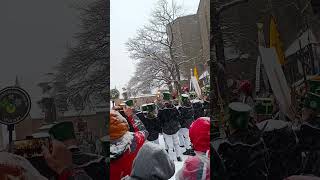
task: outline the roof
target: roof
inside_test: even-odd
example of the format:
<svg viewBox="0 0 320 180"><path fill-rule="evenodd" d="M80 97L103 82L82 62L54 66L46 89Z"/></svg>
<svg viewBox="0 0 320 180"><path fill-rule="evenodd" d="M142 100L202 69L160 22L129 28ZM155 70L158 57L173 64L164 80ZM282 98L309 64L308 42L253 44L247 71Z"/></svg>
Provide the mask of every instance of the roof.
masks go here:
<svg viewBox="0 0 320 180"><path fill-rule="evenodd" d="M48 132L37 132L39 133L34 133L31 135L35 138L48 137L50 136Z"/></svg>

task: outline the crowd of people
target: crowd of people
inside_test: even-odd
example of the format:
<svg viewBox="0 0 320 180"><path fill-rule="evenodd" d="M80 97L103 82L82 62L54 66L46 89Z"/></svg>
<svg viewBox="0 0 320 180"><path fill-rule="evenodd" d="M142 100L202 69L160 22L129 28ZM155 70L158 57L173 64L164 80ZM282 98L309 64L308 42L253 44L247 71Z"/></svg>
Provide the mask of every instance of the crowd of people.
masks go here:
<svg viewBox="0 0 320 180"><path fill-rule="evenodd" d="M279 107L278 103L272 95L267 95L262 98L258 97L253 98L253 90L249 81L242 81L234 91L236 95L228 106L228 115L225 122L221 128L215 128L216 132L211 144L214 156L212 158L214 162L211 175L213 179L240 180L246 179L265 180L269 179L276 180L288 179L292 180L309 179L319 179L320 173L320 154L318 141L320 133L319 126L320 95L308 89L305 94L297 98L297 102L301 102L301 115L296 115L296 119L290 119ZM279 116L279 112L284 116Z"/></svg>
<svg viewBox="0 0 320 180"><path fill-rule="evenodd" d="M210 161L209 157L210 143L210 121L209 117L204 117L204 107L198 105L204 103L200 100L190 98L189 94L182 94L179 105L175 106L171 93L164 91L162 98L158 98L155 103L143 104L139 110L134 108L134 104L133 100L128 100L118 106L115 106L110 113L110 126L109 130L110 138L110 174L110 180L133 179L151 180L156 179L167 180L173 177L179 180L191 180L210 179ZM180 169L176 171L174 161L183 162L182 155L189 156L184 162L184 166ZM159 143L159 137L164 137L165 147L162 147ZM181 146L184 146L185 152L181 152L182 150ZM198 109L193 107L200 107Z"/></svg>
<svg viewBox="0 0 320 180"><path fill-rule="evenodd" d="M76 140L76 135L74 129L73 123L69 121L61 122L56 124L50 128L49 133L51 137L51 146L42 146L41 152L42 156L30 157L23 157L13 153L7 152L0 152L0 172L2 179L8 179L17 178L37 180L44 179L73 180L89 180L93 179L102 180L109 179L109 170L107 154L102 155L84 152L80 149L78 140ZM100 139L102 144L107 143L108 139L104 137ZM28 140L33 140L37 143L37 138L28 137Z"/></svg>

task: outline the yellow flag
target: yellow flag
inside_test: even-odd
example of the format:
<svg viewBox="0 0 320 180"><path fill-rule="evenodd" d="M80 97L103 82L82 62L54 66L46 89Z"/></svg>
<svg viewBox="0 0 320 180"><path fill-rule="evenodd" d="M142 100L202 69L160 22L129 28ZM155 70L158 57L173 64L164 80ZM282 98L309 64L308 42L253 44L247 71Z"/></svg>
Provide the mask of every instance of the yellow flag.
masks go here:
<svg viewBox="0 0 320 180"><path fill-rule="evenodd" d="M199 82L198 71L197 73L197 68L195 66L194 71L194 75Z"/></svg>
<svg viewBox="0 0 320 180"><path fill-rule="evenodd" d="M279 62L282 66L285 62L285 56L282 47L282 43L280 39L280 35L277 28L277 25L273 16L271 16L270 25L270 47L274 47L277 53Z"/></svg>

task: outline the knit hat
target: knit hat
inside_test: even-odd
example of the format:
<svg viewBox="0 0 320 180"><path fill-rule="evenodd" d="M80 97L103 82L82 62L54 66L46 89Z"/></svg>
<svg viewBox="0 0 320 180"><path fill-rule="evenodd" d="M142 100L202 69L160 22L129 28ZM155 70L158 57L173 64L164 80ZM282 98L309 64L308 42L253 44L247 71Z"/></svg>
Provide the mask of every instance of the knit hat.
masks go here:
<svg viewBox="0 0 320 180"><path fill-rule="evenodd" d="M192 144L195 151L198 151L205 152L210 149L210 118L206 117L201 117L199 118L191 124L189 131L189 136Z"/></svg>
<svg viewBox="0 0 320 180"><path fill-rule="evenodd" d="M110 139L111 141L114 140L121 138L129 129L129 128L128 124L126 120L119 112L111 110L110 113L110 120L109 129Z"/></svg>

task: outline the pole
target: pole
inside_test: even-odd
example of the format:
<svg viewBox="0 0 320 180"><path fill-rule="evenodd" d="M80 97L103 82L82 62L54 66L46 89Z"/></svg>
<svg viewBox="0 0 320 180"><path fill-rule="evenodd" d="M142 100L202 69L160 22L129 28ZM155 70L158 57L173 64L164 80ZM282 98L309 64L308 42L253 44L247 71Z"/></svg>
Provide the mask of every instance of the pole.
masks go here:
<svg viewBox="0 0 320 180"><path fill-rule="evenodd" d="M7 128L9 132L9 152L12 152L12 146L13 138L14 124L9 124L11 125L7 125Z"/></svg>

